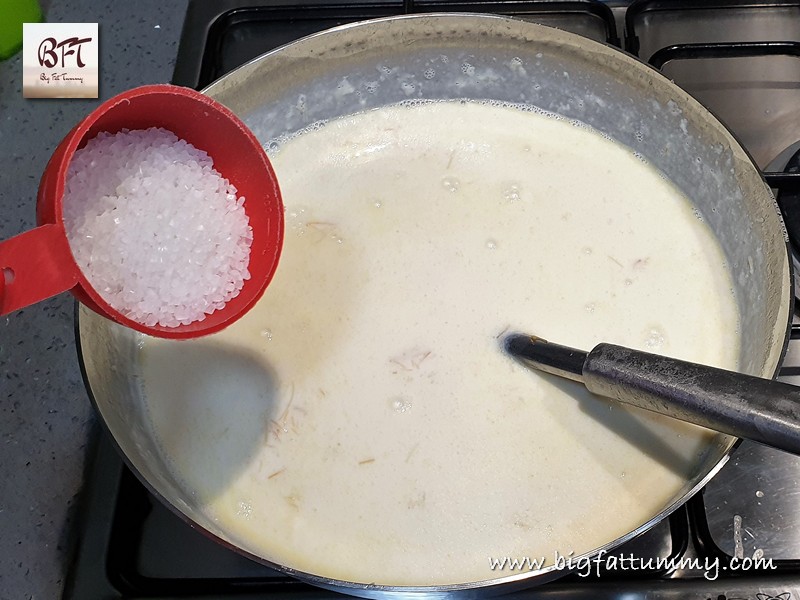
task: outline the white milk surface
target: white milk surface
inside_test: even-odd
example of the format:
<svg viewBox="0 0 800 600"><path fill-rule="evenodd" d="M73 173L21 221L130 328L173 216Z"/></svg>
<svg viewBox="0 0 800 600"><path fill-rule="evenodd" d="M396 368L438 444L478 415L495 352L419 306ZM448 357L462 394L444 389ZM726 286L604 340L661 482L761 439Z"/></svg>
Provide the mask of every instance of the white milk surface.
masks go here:
<svg viewBox="0 0 800 600"><path fill-rule="evenodd" d="M142 352L142 375L157 436L176 474L231 540L258 555L307 572L352 581L404 585L424 585L485 580L512 574L490 569L490 557L553 558L591 550L638 527L666 506L693 472L711 437L705 430L619 406L586 393L582 386L526 370L503 353L500 339L506 331L522 331L586 350L602 340L728 368L737 367L738 315L721 249L683 196L628 149L568 121L507 107L455 102L386 108L337 120L285 142L272 158L286 203L287 235L279 269L261 302L240 322L213 337L187 342L147 339Z"/></svg>

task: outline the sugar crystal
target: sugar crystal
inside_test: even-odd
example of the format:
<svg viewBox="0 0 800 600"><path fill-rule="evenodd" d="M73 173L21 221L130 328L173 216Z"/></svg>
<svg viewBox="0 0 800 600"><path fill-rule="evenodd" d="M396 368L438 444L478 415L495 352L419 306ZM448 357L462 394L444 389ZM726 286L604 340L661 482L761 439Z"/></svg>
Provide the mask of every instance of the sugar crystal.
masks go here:
<svg viewBox="0 0 800 600"><path fill-rule="evenodd" d="M98 293L114 308L130 319L149 326L175 327L201 320L239 294L250 273L247 269L253 232L236 188L213 168L213 161L207 154L163 128L151 128L146 130L123 130L115 134L101 132L76 153L69 167L63 203L65 225L72 252L83 273Z"/></svg>

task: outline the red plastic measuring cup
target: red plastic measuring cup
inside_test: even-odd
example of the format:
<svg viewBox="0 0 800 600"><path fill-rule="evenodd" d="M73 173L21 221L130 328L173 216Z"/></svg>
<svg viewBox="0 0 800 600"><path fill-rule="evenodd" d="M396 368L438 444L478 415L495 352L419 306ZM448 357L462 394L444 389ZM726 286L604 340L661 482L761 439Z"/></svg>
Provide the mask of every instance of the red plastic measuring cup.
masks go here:
<svg viewBox="0 0 800 600"><path fill-rule="evenodd" d="M260 298L275 272L282 247L284 227L282 202L276 177L263 148L249 129L226 107L191 89L168 85L149 85L129 90L103 103L72 130L56 149L43 174L37 196L37 228L0 243L0 316L68 290L83 303L97 312L123 325L154 336L166 338L192 338L212 333L229 325L245 314ZM62 201L69 164L76 151L100 132L116 133L122 129L142 129L161 126L210 155L217 171L237 188L238 194L245 197L244 209L254 232L248 269L251 275L237 297L200 321L176 327L146 326L130 319L113 308L99 295L82 273L70 249L63 221Z"/></svg>

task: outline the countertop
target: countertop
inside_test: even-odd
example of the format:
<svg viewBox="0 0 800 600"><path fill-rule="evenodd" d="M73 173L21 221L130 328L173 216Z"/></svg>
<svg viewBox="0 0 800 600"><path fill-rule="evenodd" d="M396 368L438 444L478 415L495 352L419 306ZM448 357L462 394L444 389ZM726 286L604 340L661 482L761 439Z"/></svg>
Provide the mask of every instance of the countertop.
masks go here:
<svg viewBox="0 0 800 600"><path fill-rule="evenodd" d="M98 430L80 375L73 332L74 299L66 293L0 319L0 531L0 600L38 599L49 600L59 597L74 544L73 526L88 451ZM0 239L6 239L35 226L35 198L41 173L59 141L78 121L102 101L126 89L144 84L170 82L188 0L160 0L114 1L74 0L67 2L42 2L47 22L99 22L100 45L100 95L99 99L27 100L22 97L22 53L0 64Z"/></svg>

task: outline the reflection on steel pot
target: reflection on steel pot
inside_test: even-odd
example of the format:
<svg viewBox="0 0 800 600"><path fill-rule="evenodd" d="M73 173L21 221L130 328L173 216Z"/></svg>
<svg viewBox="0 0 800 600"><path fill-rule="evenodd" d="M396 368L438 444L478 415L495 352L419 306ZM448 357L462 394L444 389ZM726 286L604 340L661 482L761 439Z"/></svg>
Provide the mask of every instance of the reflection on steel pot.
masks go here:
<svg viewBox="0 0 800 600"><path fill-rule="evenodd" d="M291 197L305 173L284 171L280 152L275 163L291 222L320 243L337 243L354 258L339 272L324 268L326 258L299 260L289 234L282 266L264 300L276 311L285 280L301 274L320 284L275 319L291 323L305 345L299 348L284 346L280 358L269 355L269 310L203 344L155 343L83 310L80 314L79 339L87 384L99 414L134 471L168 506L225 546L317 585L362 596L505 592L563 575L553 555L545 568L490 572L486 559L521 549L547 547L547 537L573 535L577 558L608 551L652 526L699 489L724 463L737 440L727 436L693 432L691 442L667 426L631 413L581 415L581 401L563 403L535 420L527 413L506 414L451 451L481 457L480 447L496 448L495 438L523 436L527 428L559 428L574 449L571 460L555 458L569 449L544 449L534 472L522 464L491 471L447 456L448 450L426 455L426 444L434 437L445 439L468 421L457 412L428 429L425 439L396 420L382 423L343 403L339 423L307 420L322 430L314 441L330 437L354 451L310 448L302 474L294 479L278 465L267 465L283 436L303 451L298 409L314 412L307 396L313 390L322 406L328 383L316 380L325 365L334 365L331 379L369 381L375 364L347 352L330 337L308 334L320 320L336 326L336 340L345 338L354 326L347 314L327 314L321 306L355 306L358 313L370 307L357 285L370 279L354 243L324 219L302 222L300 201ZM205 91L242 117L263 143L278 145L297 131L317 129L317 123L410 100L469 100L530 105L586 124L650 163L690 200L718 241L730 274L740 317L738 371L764 377L775 375L787 340L792 301L790 264L782 222L771 193L750 160L726 129L686 94L656 72L619 51L564 32L516 20L484 15L424 15L377 20L326 31L267 54L219 80ZM356 536L358 513L332 520L316 548L296 540L317 522L313 511L371 497L370 515L390 514L399 501L389 490L405 480L413 493L417 468L421 477L468 484L438 513L483 535L487 546L463 550L482 562L473 575L445 573L461 534L420 518L418 536L427 548L447 548L426 573L422 567L407 577L359 572L356 563L395 544L393 557L415 554L415 547L387 522ZM282 491L283 505L272 517L252 514L253 502L230 491L252 476ZM651 466L654 479L637 480L637 472L602 489L587 489L587 484L605 476L593 471L618 459ZM497 539L471 508L489 502L516 516L514 540ZM408 347L390 359L403 386L437 357L424 347ZM400 436L405 446L394 481L368 478L383 445ZM354 477L317 491L314 504L294 488L341 471L342 456L352 462ZM535 489L542 503L565 509L550 511L552 522L496 490ZM650 495L644 515L616 508L614 493L632 494ZM565 515L572 506L590 506L596 500L601 527ZM425 411L414 399L394 396L381 400L397 414ZM370 221L388 241L403 221L402 210L388 222ZM407 312L386 315L393 329L407 331L416 327ZM274 545L286 544L286 553L267 551L260 541L269 531L278 531ZM239 526L210 509L227 503L239 511ZM411 512L427 502L422 493L401 498ZM668 431L671 442L646 448L655 431ZM426 311L424 302L414 319L433 322L441 313ZM677 293L667 304L697 305L697 299ZM446 112L431 134L443 136L452 113ZM160 400L145 397L153 388L147 377L159 378ZM310 382L284 381L287 365ZM586 193L570 209L589 208L593 194ZM483 237L487 249L502 251L502 242ZM323 553L340 559L336 569L326 568ZM295 146L313 162L314 147ZM460 182L448 178L444 187L456 193ZM558 474L558 485L551 488L547 468ZM675 230L675 239L691 240L693 234ZM555 393L578 397L575 388L564 388ZM669 456L682 458L680 470L669 464ZM388 297L403 296L402 280ZM484 403L521 401L497 396ZM319 194L335 195L318 181ZM517 235L517 245L537 242ZM388 113L374 112L371 123ZM555 547L562 556L571 549Z"/></svg>

